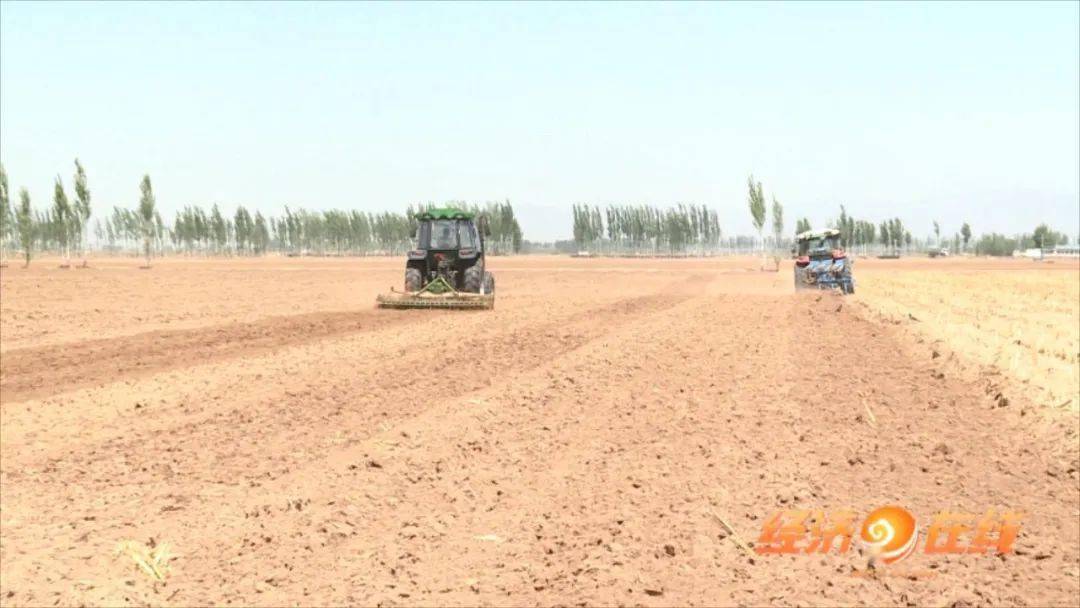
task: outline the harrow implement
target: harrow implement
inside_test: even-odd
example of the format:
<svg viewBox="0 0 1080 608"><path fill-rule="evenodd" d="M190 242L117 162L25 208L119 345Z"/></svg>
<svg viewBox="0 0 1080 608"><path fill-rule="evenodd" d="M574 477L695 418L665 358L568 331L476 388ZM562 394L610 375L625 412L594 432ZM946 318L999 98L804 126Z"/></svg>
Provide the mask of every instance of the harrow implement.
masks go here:
<svg viewBox="0 0 1080 608"><path fill-rule="evenodd" d="M379 308L398 309L446 309L465 310L469 309L480 310L492 309L494 305L494 293L476 293L457 291L443 276L438 276L418 291L413 292L396 290L391 286L391 291L377 296L376 303Z"/></svg>

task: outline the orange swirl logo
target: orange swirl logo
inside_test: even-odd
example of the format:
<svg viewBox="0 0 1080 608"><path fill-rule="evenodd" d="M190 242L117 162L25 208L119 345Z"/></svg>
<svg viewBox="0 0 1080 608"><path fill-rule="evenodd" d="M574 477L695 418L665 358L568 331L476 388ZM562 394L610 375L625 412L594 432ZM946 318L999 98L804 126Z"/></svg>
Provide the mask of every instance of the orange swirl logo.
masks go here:
<svg viewBox="0 0 1080 608"><path fill-rule="evenodd" d="M916 518L904 508L896 506L885 506L875 510L866 517L860 529L860 541L877 559L886 564L890 564L905 558L914 551L918 536Z"/></svg>

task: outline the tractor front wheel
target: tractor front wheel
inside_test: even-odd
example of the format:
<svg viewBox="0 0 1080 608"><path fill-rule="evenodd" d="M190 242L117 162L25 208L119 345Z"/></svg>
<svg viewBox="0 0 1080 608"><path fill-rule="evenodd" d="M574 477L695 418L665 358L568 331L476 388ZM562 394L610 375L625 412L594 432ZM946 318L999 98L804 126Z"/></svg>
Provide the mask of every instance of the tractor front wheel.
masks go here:
<svg viewBox="0 0 1080 608"><path fill-rule="evenodd" d="M489 272L484 272L484 293L487 294L494 295L495 291L495 280L493 274Z"/></svg>
<svg viewBox="0 0 1080 608"><path fill-rule="evenodd" d="M422 276L420 270L415 268L407 268L405 272L405 283L404 287L407 292L418 292L422 287Z"/></svg>

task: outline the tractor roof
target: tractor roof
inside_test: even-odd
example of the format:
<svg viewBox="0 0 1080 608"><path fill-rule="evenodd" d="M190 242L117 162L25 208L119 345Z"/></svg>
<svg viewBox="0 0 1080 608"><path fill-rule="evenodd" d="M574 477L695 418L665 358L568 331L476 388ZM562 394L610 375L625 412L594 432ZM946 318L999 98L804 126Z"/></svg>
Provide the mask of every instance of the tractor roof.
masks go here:
<svg viewBox="0 0 1080 608"><path fill-rule="evenodd" d="M416 217L420 220L455 219L460 219L471 220L475 216L471 213L457 208L449 207L442 208L432 208L418 213Z"/></svg>
<svg viewBox="0 0 1080 608"><path fill-rule="evenodd" d="M827 238L841 235L838 229L824 229L826 230L814 231L808 231L801 233L796 236L796 240L801 242L802 241L818 238Z"/></svg>

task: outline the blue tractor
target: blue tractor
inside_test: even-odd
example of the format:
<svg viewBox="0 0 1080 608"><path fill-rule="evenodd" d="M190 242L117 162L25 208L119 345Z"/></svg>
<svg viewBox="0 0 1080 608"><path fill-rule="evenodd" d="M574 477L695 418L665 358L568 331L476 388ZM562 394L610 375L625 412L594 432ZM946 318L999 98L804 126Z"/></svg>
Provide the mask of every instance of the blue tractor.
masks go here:
<svg viewBox="0 0 1080 608"><path fill-rule="evenodd" d="M840 231L832 229L822 231L809 231L798 234L796 238L796 257L794 271L794 285L796 290L812 288L823 289L838 289L845 294L854 294L855 284L853 273L853 262L846 254L840 242Z"/></svg>

